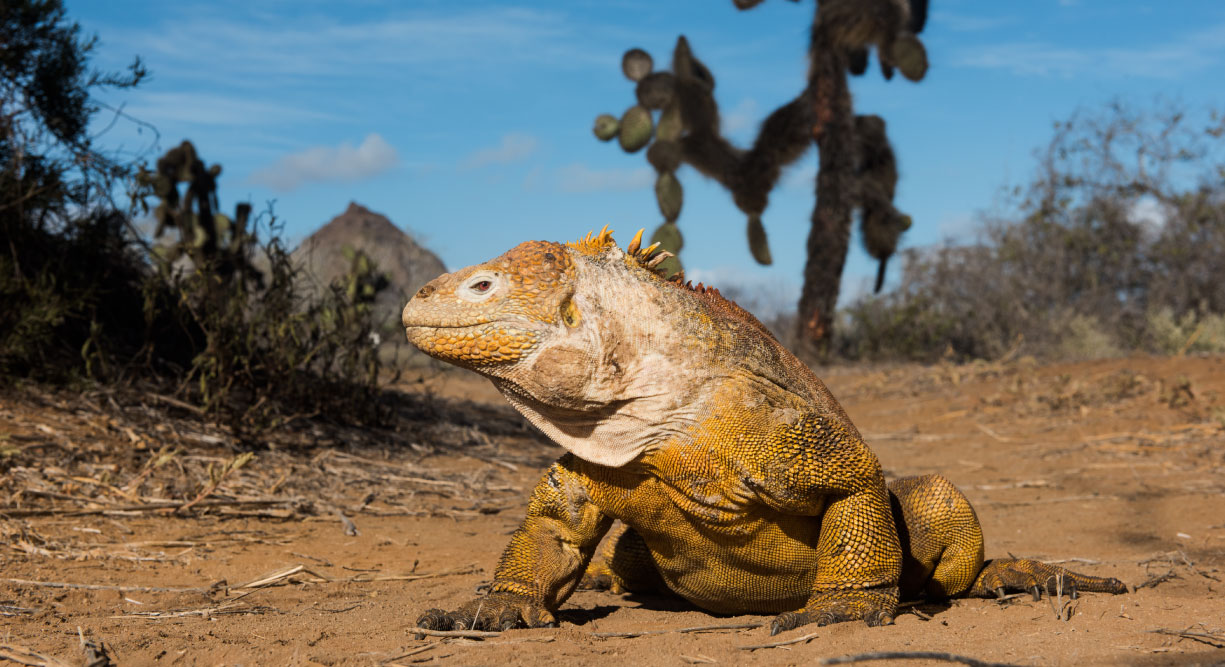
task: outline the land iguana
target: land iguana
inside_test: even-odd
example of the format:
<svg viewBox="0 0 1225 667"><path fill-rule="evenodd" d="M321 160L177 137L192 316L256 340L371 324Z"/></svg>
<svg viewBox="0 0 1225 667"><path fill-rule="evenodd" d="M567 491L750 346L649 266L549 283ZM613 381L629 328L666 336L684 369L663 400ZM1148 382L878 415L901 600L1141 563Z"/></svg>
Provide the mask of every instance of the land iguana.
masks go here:
<svg viewBox="0 0 1225 667"><path fill-rule="evenodd" d="M753 316L712 289L663 278L654 269L669 254L641 244L641 230L623 252L606 229L573 243L527 242L490 261L441 276L421 288L402 311L408 340L429 355L485 375L527 419L568 452L550 466L530 497L526 518L509 540L487 594L450 612L431 608L417 622L429 629L499 629L553 625L557 609L583 580L602 588L672 593L714 613L775 613L771 634L806 624L862 620L873 626L892 623L900 598L1003 595L1007 590L1054 591L1056 579L1066 591L1126 592L1121 581L1077 574L1033 560L998 559L985 562L980 524L965 496L939 475L899 479L887 487L878 460L824 384ZM591 562L615 519L625 525Z"/></svg>

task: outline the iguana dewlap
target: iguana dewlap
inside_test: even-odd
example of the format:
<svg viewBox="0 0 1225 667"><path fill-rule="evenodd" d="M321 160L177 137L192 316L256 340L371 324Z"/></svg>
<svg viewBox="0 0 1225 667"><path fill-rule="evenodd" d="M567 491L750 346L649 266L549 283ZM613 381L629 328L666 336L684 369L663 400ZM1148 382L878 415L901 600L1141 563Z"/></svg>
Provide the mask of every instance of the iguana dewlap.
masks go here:
<svg viewBox="0 0 1225 667"><path fill-rule="evenodd" d="M779 344L760 322L712 289L665 280L652 270L667 254L640 247L641 231L623 252L605 231L573 243L527 242L486 263L441 276L422 288L403 311L408 340L428 354L486 375L521 413L568 452L551 466L533 492L524 524L515 532L497 568L489 595L450 613L430 609L419 624L436 629L549 625L556 610L579 584L600 541L616 519L629 528L607 544L603 561L591 566L590 581L633 590L671 591L710 611L724 613L777 613L773 633L803 624L863 619L872 626L892 621L900 593L947 595L1045 584L1043 565L1028 561L983 567L982 533L967 501L950 483L936 476L897 481L891 496L875 456L819 378ZM1079 578L1081 591L1108 585L1092 578ZM901 543L895 520L912 526Z"/></svg>

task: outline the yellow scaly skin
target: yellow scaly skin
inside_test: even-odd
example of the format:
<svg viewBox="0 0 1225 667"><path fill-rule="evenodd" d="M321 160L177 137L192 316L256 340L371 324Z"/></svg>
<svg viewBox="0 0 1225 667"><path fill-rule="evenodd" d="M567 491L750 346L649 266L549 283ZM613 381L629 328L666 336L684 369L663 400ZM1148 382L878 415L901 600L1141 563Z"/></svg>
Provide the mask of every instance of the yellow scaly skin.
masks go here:
<svg viewBox="0 0 1225 667"><path fill-rule="evenodd" d="M428 610L417 623L431 629L535 627L555 623L554 613L587 574L588 583L626 590L667 590L717 613L776 613L772 634L804 624L864 620L870 625L890 623L897 610L900 578L907 596L1026 587L1042 571L1001 564L983 581L982 535L968 501L941 477L900 480L887 490L877 459L823 383L779 344L761 323L715 291L664 280L652 270L667 254L640 246L641 231L623 252L605 231L573 243L527 242L486 263L441 276L422 288L403 310L408 340L430 355L486 375L519 411L568 452L550 467L533 492L524 524L514 533L495 572L490 594L451 612ZM590 565L593 553L616 519L628 528L605 546L605 559ZM913 526L900 543L895 521Z"/></svg>

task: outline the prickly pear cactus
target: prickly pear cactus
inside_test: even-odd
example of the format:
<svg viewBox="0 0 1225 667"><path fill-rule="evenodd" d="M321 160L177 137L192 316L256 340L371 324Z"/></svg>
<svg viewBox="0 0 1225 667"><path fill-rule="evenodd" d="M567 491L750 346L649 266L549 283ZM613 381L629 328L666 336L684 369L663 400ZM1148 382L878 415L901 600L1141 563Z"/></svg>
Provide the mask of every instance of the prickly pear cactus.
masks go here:
<svg viewBox="0 0 1225 667"><path fill-rule="evenodd" d="M170 265L186 257L196 269L214 272L225 279L237 273L245 281L260 282L263 275L249 263L256 240L247 227L252 207L247 203L237 204L233 218L217 211L216 181L222 170L220 165L205 166L190 141L185 141L157 160L155 172L141 167L137 176L137 183L150 190L158 200L153 212L157 225L154 238L161 238L168 229L178 229L179 237L176 242L160 247L158 254Z"/></svg>
<svg viewBox="0 0 1225 667"><path fill-rule="evenodd" d="M818 0L812 26L807 86L799 96L775 109L763 122L751 148L739 149L722 136L713 74L694 54L684 35L676 39L669 70L656 70L652 56L638 47L626 51L621 61L622 72L634 85L635 104L619 118L605 113L595 120L594 134L605 142L617 137L622 148L631 153L646 147L646 159L656 172L655 195L664 221L652 238L668 251L678 253L682 242L677 224L683 208L683 188L676 174L683 163L725 186L746 218L748 250L755 261L766 266L773 261L762 217L783 166L795 161L816 143L819 148L820 167L816 183L817 195L799 310L800 334L810 351L821 353L829 341L854 210L860 209L866 249L881 262L879 277L911 220L892 205L898 171L879 117L854 117L846 76L866 73L870 50L875 50L886 80L897 70L909 80L920 81L928 70L927 52L917 36L926 22L928 0ZM749 10L764 0L732 0L739 9ZM677 272L680 261L674 257L665 268Z"/></svg>
<svg viewBox="0 0 1225 667"><path fill-rule="evenodd" d="M683 208L683 187L676 174L682 163L688 162L704 173L727 185L737 165L726 159L720 164L708 164L693 153L719 158L729 147L719 135L718 108L713 98L714 78L707 67L694 56L686 38L680 37L673 52L672 71L652 71L653 59L642 49L631 49L622 56L622 71L635 85L636 104L618 119L610 114L601 114L595 121L594 134L605 142L616 136L622 148L633 153L647 145L646 159L657 173L655 191L657 203L666 223L663 247L674 253L680 250L667 243ZM734 187L735 201L750 220L750 251L755 260L764 264L772 262L761 218L772 182L742 180ZM665 267L681 267L679 258L669 259ZM779 159L778 164L766 166L776 170L782 165ZM800 140L806 145L810 138L805 134Z"/></svg>
<svg viewBox="0 0 1225 667"><path fill-rule="evenodd" d="M350 246L344 246L341 253L350 263L350 270L341 280L347 302L359 313L364 314L370 311L379 292L389 286L389 281L385 274L379 271L376 263L365 253Z"/></svg>

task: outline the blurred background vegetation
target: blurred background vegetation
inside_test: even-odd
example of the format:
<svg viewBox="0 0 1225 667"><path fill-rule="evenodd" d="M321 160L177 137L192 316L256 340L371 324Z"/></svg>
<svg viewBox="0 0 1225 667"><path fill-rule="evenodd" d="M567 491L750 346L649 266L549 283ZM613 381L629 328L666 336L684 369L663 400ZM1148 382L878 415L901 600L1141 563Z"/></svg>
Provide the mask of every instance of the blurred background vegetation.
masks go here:
<svg viewBox="0 0 1225 667"><path fill-rule="evenodd" d="M1225 120L1218 111L1196 117L1174 102L1157 102L1145 109L1115 103L1055 124L1053 136L1030 183L1007 193L1000 213L988 215L983 236L976 243L905 250L901 286L884 295L862 299L844 309L837 349L845 359L990 359L1021 352L1049 359L1084 359L1138 352L1172 354L1225 352L1225 161L1222 149Z"/></svg>

